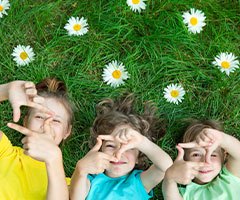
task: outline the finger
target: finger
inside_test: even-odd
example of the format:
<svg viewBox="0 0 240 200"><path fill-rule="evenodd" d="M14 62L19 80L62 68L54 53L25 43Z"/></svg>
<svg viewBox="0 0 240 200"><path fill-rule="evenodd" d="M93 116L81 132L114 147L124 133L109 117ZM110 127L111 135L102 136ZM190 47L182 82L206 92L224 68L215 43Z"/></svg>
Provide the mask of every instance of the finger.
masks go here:
<svg viewBox="0 0 240 200"><path fill-rule="evenodd" d="M119 149L116 153L116 157L119 161L121 158L122 153L123 153L128 150L132 148L132 145L130 144L121 144L120 148Z"/></svg>
<svg viewBox="0 0 240 200"><path fill-rule="evenodd" d="M199 169L208 165L209 164L207 164L203 162L195 162L187 161L190 165L192 168L193 169L198 171Z"/></svg>
<svg viewBox="0 0 240 200"><path fill-rule="evenodd" d="M27 136L30 136L34 134L34 132L24 127L17 124L12 123L8 123L7 125L8 127L17 131Z"/></svg>
<svg viewBox="0 0 240 200"><path fill-rule="evenodd" d="M195 142L197 141L192 141L194 142L182 143L178 143L178 147L179 146L183 148L190 148L199 147L199 145Z"/></svg>
<svg viewBox="0 0 240 200"><path fill-rule="evenodd" d="M124 136L121 136L125 133L122 132L118 134L115 136L116 141L118 141L120 143L126 144L127 142L124 138L123 140Z"/></svg>
<svg viewBox="0 0 240 200"><path fill-rule="evenodd" d="M211 156L213 152L213 149L206 149L205 162L210 164L211 162Z"/></svg>
<svg viewBox="0 0 240 200"><path fill-rule="evenodd" d="M26 89L31 88L35 88L35 84L33 82L29 81L27 82L25 82L24 87Z"/></svg>
<svg viewBox="0 0 240 200"><path fill-rule="evenodd" d="M99 135L98 138L102 139L100 140L114 141L114 136L110 135Z"/></svg>
<svg viewBox="0 0 240 200"><path fill-rule="evenodd" d="M43 133L48 135L52 137L52 139L54 139L54 135L53 130L50 123L54 120L52 119L54 118L50 117L48 118L44 121L43 128Z"/></svg>
<svg viewBox="0 0 240 200"><path fill-rule="evenodd" d="M97 151L95 152L99 151L102 145L102 139L98 137L97 139L97 143L95 145L91 150L92 151Z"/></svg>
<svg viewBox="0 0 240 200"><path fill-rule="evenodd" d="M108 161L109 164L109 161L116 162L118 162L118 159L113 155L109 155L105 153L104 152L102 157L104 157L102 158Z"/></svg>
<svg viewBox="0 0 240 200"><path fill-rule="evenodd" d="M36 96L34 97L33 98L33 102L39 104L43 104L45 101L46 100L42 97L40 96Z"/></svg>
<svg viewBox="0 0 240 200"><path fill-rule="evenodd" d="M38 109L39 111L40 109L40 111L52 116L55 114L53 111L46 107L40 104L30 101L27 106Z"/></svg>
<svg viewBox="0 0 240 200"><path fill-rule="evenodd" d="M30 89L26 89L25 93L29 96L33 96L32 97L37 95L37 91L34 87L34 89L32 88L28 88Z"/></svg>
<svg viewBox="0 0 240 200"><path fill-rule="evenodd" d="M20 118L21 114L20 107L19 105L12 105L13 111L13 120L14 122L18 122Z"/></svg>
<svg viewBox="0 0 240 200"><path fill-rule="evenodd" d="M184 150L181 146L177 145L176 147L178 151L178 155L176 159L174 160L179 161L184 159Z"/></svg>

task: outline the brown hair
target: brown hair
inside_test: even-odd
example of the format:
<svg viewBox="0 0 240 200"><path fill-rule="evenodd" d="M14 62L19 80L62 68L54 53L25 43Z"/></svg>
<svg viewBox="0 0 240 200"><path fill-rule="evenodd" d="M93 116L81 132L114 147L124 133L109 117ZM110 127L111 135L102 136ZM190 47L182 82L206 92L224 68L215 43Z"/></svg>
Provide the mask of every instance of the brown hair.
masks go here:
<svg viewBox="0 0 240 200"><path fill-rule="evenodd" d="M191 142L195 140L198 135L203 129L208 128L215 129L221 131L223 131L223 128L222 123L219 122L214 120L192 120L191 124L188 126L183 136L182 142L185 143ZM224 160L224 151L222 148L222 155L223 155L222 159ZM187 157L188 154L185 154L184 157L185 160L188 160ZM188 152L188 150L185 151Z"/></svg>
<svg viewBox="0 0 240 200"><path fill-rule="evenodd" d="M163 125L163 121L159 119L155 116L156 112L156 108L153 104L149 102L145 105L145 109L143 114L137 114L134 109L134 102L135 98L134 98L133 94L126 94L117 101L110 99L104 99L96 106L97 116L93 123L91 129L90 144L90 148L92 148L96 142L96 138L100 135L110 135L115 128L119 125L127 124L152 141L163 136L165 132L165 126ZM140 152L138 160L138 164L136 164L135 168L142 169L146 169L149 165L147 157L142 153Z"/></svg>
<svg viewBox="0 0 240 200"><path fill-rule="evenodd" d="M208 128L217 129L215 130L223 131L223 128L221 123L217 121L213 120L192 120L191 124L188 126L184 134L182 142L184 143L191 142L195 140L197 136L203 129Z"/></svg>
<svg viewBox="0 0 240 200"><path fill-rule="evenodd" d="M66 86L64 82L59 80L55 78L46 78L36 84L36 88L39 96L41 96L47 98L52 98L56 99L62 103L66 110L69 115L68 123L69 127L72 123L73 121L73 106L68 97L67 90ZM28 116L31 111L31 109L29 109Z"/></svg>

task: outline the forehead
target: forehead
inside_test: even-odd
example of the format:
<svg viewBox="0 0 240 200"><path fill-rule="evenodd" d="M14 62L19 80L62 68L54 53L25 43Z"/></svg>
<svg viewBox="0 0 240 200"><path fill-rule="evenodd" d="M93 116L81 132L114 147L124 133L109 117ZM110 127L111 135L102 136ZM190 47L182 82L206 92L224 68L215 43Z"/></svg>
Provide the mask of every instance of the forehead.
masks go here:
<svg viewBox="0 0 240 200"><path fill-rule="evenodd" d="M69 117L69 115L65 107L58 99L52 98L45 98L44 104L43 105L50 109L50 110L54 112L56 117L59 117L64 119ZM40 110L36 109L32 109L33 113L41 113L46 114Z"/></svg>

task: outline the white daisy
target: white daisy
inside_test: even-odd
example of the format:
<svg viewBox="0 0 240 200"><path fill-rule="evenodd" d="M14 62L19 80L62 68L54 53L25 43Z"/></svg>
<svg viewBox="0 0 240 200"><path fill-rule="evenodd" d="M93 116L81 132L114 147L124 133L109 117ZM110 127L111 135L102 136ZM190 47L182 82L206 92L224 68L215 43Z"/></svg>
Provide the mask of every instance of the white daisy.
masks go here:
<svg viewBox="0 0 240 200"><path fill-rule="evenodd" d="M119 63L115 60L106 65L102 75L104 82L105 82L113 87L117 87L122 84L124 84L124 80L128 79L129 78L129 74L128 73L125 69L125 66L121 63Z"/></svg>
<svg viewBox="0 0 240 200"><path fill-rule="evenodd" d="M228 52L224 53L221 53L215 57L215 61L212 62L213 65L218 66L222 73L223 72L225 72L229 77L230 72L234 72L235 69L239 68L239 61L238 61L236 56L232 53L227 53Z"/></svg>
<svg viewBox="0 0 240 200"><path fill-rule="evenodd" d="M69 35L73 35L80 36L86 34L88 31L88 24L86 18L85 20L82 16L80 20L79 17L71 17L68 21L68 22L64 27L68 32Z"/></svg>
<svg viewBox="0 0 240 200"><path fill-rule="evenodd" d="M167 86L164 90L164 97L168 102L177 104L183 100L184 99L183 96L185 95L185 91L181 85L175 84L171 84Z"/></svg>
<svg viewBox="0 0 240 200"><path fill-rule="evenodd" d="M7 15L6 9L7 11L10 7L10 4L8 0L0 0L0 18L2 18L4 14Z"/></svg>
<svg viewBox="0 0 240 200"><path fill-rule="evenodd" d="M143 2L147 0L127 0L127 4L130 8L131 10L135 12L138 11L140 14L141 10L145 10L146 6L147 5Z"/></svg>
<svg viewBox="0 0 240 200"><path fill-rule="evenodd" d="M30 62L34 60L34 55L35 55L32 48L29 46L25 46L19 45L13 49L12 57L13 56L14 56L14 60L17 64L17 65L21 66L28 65Z"/></svg>
<svg viewBox="0 0 240 200"><path fill-rule="evenodd" d="M184 12L182 16L183 16L184 19L183 20L184 23L187 24L188 28L188 31L194 33L194 34L199 33L200 33L204 25L205 27L206 23L204 22L206 18L204 14L201 10L196 10L198 9L191 8L190 11Z"/></svg>

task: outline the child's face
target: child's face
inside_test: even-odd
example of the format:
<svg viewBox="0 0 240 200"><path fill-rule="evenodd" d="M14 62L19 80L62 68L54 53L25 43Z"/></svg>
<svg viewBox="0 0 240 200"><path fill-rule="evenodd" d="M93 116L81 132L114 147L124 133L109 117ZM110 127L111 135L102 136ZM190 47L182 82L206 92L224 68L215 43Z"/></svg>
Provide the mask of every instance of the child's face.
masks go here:
<svg viewBox="0 0 240 200"><path fill-rule="evenodd" d="M117 162L110 162L108 169L106 169L105 173L110 177L119 177L125 175L126 175L134 169L136 163L137 163L139 152L137 149L132 149L125 151L121 156L120 160ZM115 141L104 141L102 147L102 152L103 152L109 155L115 155L117 151L118 151L120 147L120 143Z"/></svg>
<svg viewBox="0 0 240 200"><path fill-rule="evenodd" d="M69 115L63 104L58 101L57 99L51 98L45 98L45 102L44 103L46 107L47 107L55 113L54 117L53 115L53 120L50 124L51 128L53 129L52 136L53 137L56 144L59 145L61 141L69 136L70 132L71 132L71 128L68 124ZM33 131L40 133L44 132L43 131L43 125L48 116L44 113L36 109L32 109L29 115L28 119L26 123L26 127Z"/></svg>
<svg viewBox="0 0 240 200"><path fill-rule="evenodd" d="M198 172L199 172L197 176L195 177L194 182L198 183L199 184L204 184L210 182L219 174L222 167L223 161L223 155L222 151L220 147L218 147L211 155L211 163L209 164L205 163L207 164L205 166L200 168ZM205 148L201 147L196 147L198 148L193 148L188 150L186 153L186 160L190 161L199 162L205 162L206 150Z"/></svg>

